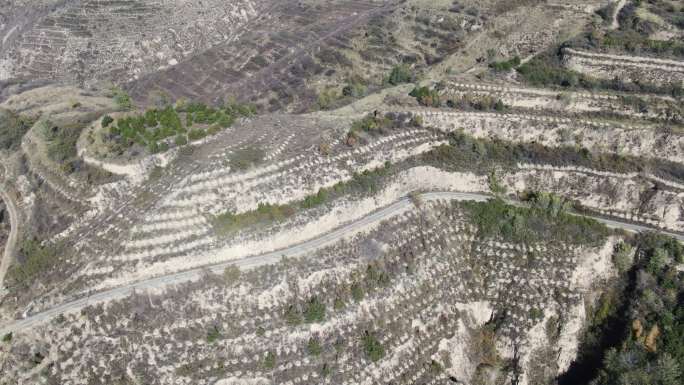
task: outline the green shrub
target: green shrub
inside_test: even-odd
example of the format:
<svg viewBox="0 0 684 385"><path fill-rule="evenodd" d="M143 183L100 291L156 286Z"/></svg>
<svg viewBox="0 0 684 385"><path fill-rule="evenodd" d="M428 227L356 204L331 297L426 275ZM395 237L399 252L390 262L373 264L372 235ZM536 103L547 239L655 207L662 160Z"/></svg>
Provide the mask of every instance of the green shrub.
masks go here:
<svg viewBox="0 0 684 385"><path fill-rule="evenodd" d="M360 82L352 81L342 89L342 95L346 97L359 98L364 96L367 94L368 90L367 86Z"/></svg>
<svg viewBox="0 0 684 385"><path fill-rule="evenodd" d="M32 119L20 115L6 109L0 108L0 149L4 149L13 151L19 148L22 139L25 134L31 127L34 123Z"/></svg>
<svg viewBox="0 0 684 385"><path fill-rule="evenodd" d="M313 337L311 338L310 338L307 344L307 349L310 355L314 356L318 356L321 354L322 350L320 343L317 338Z"/></svg>
<svg viewBox="0 0 684 385"><path fill-rule="evenodd" d="M500 72L509 71L517 67L521 64L521 60L517 55L513 58L505 61L493 62L490 63L489 66L491 68L495 71Z"/></svg>
<svg viewBox="0 0 684 385"><path fill-rule="evenodd" d="M543 309L542 309L534 307L530 309L529 314L530 318L535 321L542 319L544 317L544 313Z"/></svg>
<svg viewBox="0 0 684 385"><path fill-rule="evenodd" d="M128 110L132 109L132 101L129 95L123 90L120 88L116 87L112 89L113 99L120 109L124 110Z"/></svg>
<svg viewBox="0 0 684 385"><path fill-rule="evenodd" d="M184 135L180 134L175 137L174 142L177 146L183 146L187 144L188 142L187 137Z"/></svg>
<svg viewBox="0 0 684 385"><path fill-rule="evenodd" d="M47 243L43 245L36 239L28 239L23 242L19 251L23 256L23 263L13 265L9 271L9 275L19 284L24 285L29 285L42 274L55 266L58 262L64 246L60 243Z"/></svg>
<svg viewBox="0 0 684 385"><path fill-rule="evenodd" d="M353 299L357 302L359 302L364 298L365 294L363 287L359 284L355 283L351 285L351 294Z"/></svg>
<svg viewBox="0 0 684 385"><path fill-rule="evenodd" d="M302 321L300 313L296 305L291 305L286 308L284 312L284 316L286 323L290 325L290 326L294 326L299 325Z"/></svg>
<svg viewBox="0 0 684 385"><path fill-rule="evenodd" d="M328 193L326 189L319 189L318 193L305 197L301 204L301 207L306 209L315 207L325 203L328 197Z"/></svg>
<svg viewBox="0 0 684 385"><path fill-rule="evenodd" d="M631 267L632 263L632 258L633 250L632 246L625 242L621 242L616 245L612 255L613 262L620 272L625 272Z"/></svg>
<svg viewBox="0 0 684 385"><path fill-rule="evenodd" d="M101 123L102 127L106 128L107 127L115 120L108 115L106 115L102 118Z"/></svg>
<svg viewBox="0 0 684 385"><path fill-rule="evenodd" d="M369 331L365 331L362 337L362 344L367 358L373 362L377 362L379 360L384 357L385 353L384 347L380 343L375 336L374 333L370 333Z"/></svg>
<svg viewBox="0 0 684 385"><path fill-rule="evenodd" d="M439 92L436 90L424 86L422 87L417 87L412 90L409 95L417 99L420 104L427 107L440 107L441 104Z"/></svg>
<svg viewBox="0 0 684 385"><path fill-rule="evenodd" d="M394 122L386 116L369 114L363 118L359 120L352 122L352 126L350 132L354 133L363 131L368 133L375 134L382 134L386 132L386 130L392 127Z"/></svg>
<svg viewBox="0 0 684 385"><path fill-rule="evenodd" d="M205 130L197 128L193 129L191 129L188 133L188 139L191 141L199 140L205 137L206 137L207 134Z"/></svg>
<svg viewBox="0 0 684 385"><path fill-rule="evenodd" d="M255 334L259 337L263 337L265 335L266 331L262 326L258 326L255 332Z"/></svg>
<svg viewBox="0 0 684 385"><path fill-rule="evenodd" d="M326 308L325 304L318 299L319 298L314 296L306 303L304 311L304 318L307 323L320 322L324 321Z"/></svg>
<svg viewBox="0 0 684 385"><path fill-rule="evenodd" d="M271 351L269 351L265 357L263 362L263 366L264 368L269 370L275 368L276 362L276 354Z"/></svg>
<svg viewBox="0 0 684 385"><path fill-rule="evenodd" d="M2 338L2 342L7 343L11 342L13 336L12 332L8 332L10 333L6 333Z"/></svg>
<svg viewBox="0 0 684 385"><path fill-rule="evenodd" d="M404 83L409 83L413 81L413 74L411 70L408 66L404 64L400 64L393 67L388 77L387 82L392 85L398 85Z"/></svg>
<svg viewBox="0 0 684 385"><path fill-rule="evenodd" d="M208 343L212 343L216 341L220 336L220 332L216 326L213 326L207 333L207 341Z"/></svg>

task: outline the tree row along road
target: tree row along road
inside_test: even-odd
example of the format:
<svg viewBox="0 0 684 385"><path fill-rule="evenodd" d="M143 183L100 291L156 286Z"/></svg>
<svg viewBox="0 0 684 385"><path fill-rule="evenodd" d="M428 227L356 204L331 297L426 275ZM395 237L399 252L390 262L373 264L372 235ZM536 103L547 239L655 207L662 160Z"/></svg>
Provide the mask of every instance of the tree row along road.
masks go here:
<svg viewBox="0 0 684 385"><path fill-rule="evenodd" d="M0 335L25 329L45 322L61 313L77 311L87 306L98 303L123 298L137 291L143 291L151 289L159 289L172 285L199 279L208 271L221 274L227 266L235 265L242 269L247 269L278 262L284 257L294 257L309 253L331 244L362 229L367 226L388 218L410 208L414 203L409 197L405 197L386 207L380 209L362 218L338 228L331 232L287 248L259 255L248 256L241 258L148 279L91 295L87 297L64 303L47 310L7 324L0 328ZM484 202L490 199L490 195L481 193L435 192L430 192L419 195L423 201L453 200L462 201L475 201ZM653 230L652 228L631 223L596 217L591 217L609 227L634 232ZM666 232L662 232L683 241L684 235ZM507 203L517 203L511 201Z"/></svg>

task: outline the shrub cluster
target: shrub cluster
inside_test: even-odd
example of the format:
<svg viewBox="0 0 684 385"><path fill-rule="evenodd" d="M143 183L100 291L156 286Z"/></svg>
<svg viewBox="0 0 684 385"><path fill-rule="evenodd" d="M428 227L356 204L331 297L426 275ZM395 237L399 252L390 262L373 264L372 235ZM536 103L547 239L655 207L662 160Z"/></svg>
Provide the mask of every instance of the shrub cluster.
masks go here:
<svg viewBox="0 0 684 385"><path fill-rule="evenodd" d="M167 150L170 143L177 145L183 145L189 140L198 140L209 134L214 134L232 125L238 116L249 116L255 113L255 109L250 106L238 104L228 104L220 108L214 108L201 103L191 103L185 104L181 103L175 106L168 106L159 109L155 108L149 109L143 113L124 117L117 119L115 125L111 117L107 116L103 117L102 122L103 127L108 127L110 134L108 138L121 148L126 148L136 144L147 148L149 152L154 153ZM173 142L169 138L174 138Z"/></svg>
<svg viewBox="0 0 684 385"><path fill-rule="evenodd" d="M516 56L511 59L503 61L495 61L490 63L489 66L491 69L497 72L506 72L518 67L521 63L521 59L517 56Z"/></svg>

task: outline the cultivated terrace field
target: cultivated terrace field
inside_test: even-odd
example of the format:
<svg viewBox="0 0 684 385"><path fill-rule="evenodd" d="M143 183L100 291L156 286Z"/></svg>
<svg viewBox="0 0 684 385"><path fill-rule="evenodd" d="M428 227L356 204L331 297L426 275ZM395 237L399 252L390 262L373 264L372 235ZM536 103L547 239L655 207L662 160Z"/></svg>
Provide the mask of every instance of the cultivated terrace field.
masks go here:
<svg viewBox="0 0 684 385"><path fill-rule="evenodd" d="M0 5L0 385L30 384L79 385L453 384L476 385L675 385L684 380L684 2L669 0L502 0L102 1L58 1L8 0Z"/></svg>

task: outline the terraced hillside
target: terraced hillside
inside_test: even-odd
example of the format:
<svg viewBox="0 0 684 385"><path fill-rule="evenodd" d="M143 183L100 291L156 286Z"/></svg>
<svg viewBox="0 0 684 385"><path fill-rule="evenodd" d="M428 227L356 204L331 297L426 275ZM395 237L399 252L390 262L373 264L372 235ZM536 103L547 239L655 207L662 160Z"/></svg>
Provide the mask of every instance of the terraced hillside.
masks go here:
<svg viewBox="0 0 684 385"><path fill-rule="evenodd" d="M684 7L672 1L580 1L570 5L543 1L363 1L189 2L179 1L63 1L38 5L13 0L0 7L0 199L0 384L457 384L488 385L680 383L684 378L684 311L684 114L681 42Z"/></svg>

